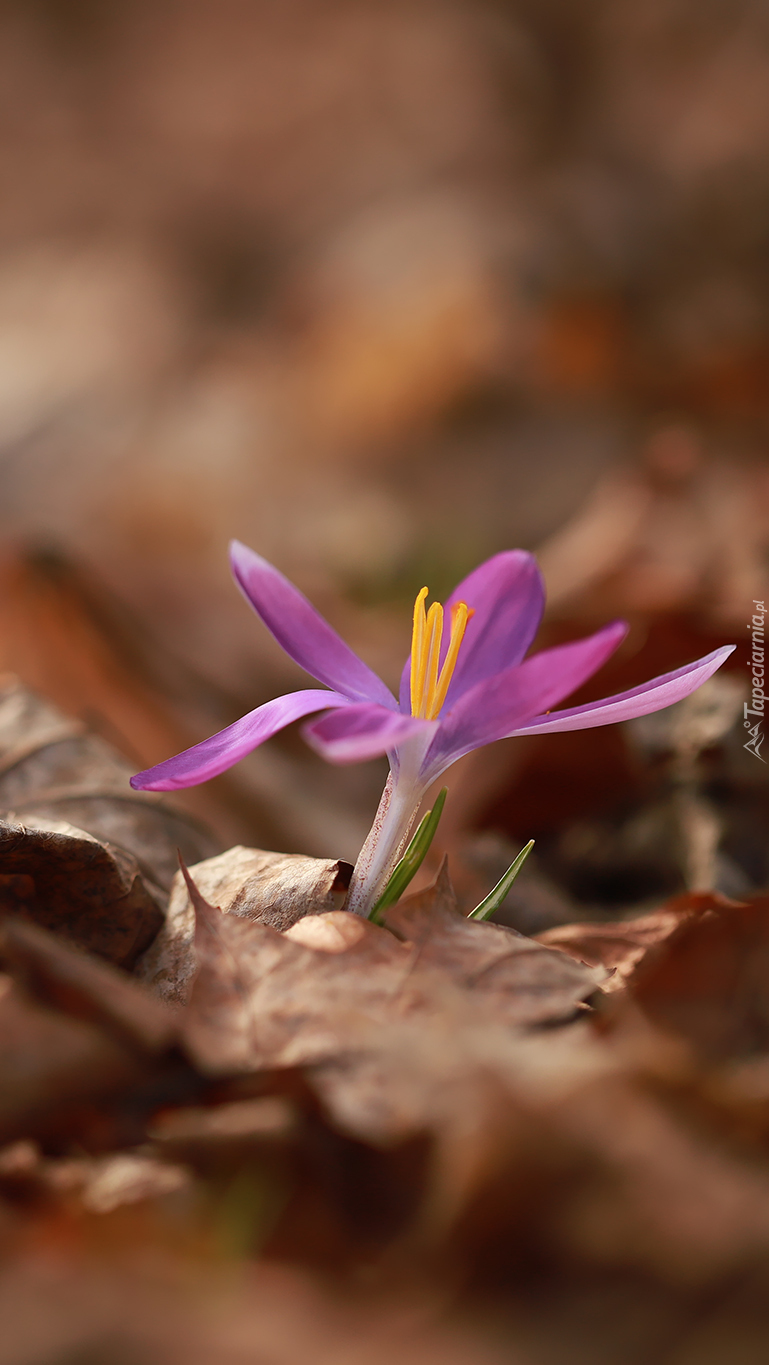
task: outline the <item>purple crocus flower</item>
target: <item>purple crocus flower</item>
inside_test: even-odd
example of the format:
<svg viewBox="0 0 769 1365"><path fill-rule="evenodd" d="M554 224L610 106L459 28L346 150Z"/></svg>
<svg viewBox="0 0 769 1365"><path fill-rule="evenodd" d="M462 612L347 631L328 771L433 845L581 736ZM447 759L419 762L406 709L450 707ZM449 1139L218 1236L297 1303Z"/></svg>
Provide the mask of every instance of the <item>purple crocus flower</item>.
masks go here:
<svg viewBox="0 0 769 1365"><path fill-rule="evenodd" d="M544 607L544 587L534 557L518 549L499 553L475 569L447 600L451 629L444 633L444 610L437 602L425 611L426 587L418 595L414 611L412 650L402 675L399 701L278 569L237 541L230 552L234 577L248 601L287 654L325 687L281 696L255 709L215 736L131 778L136 789L169 790L191 786L218 775L292 721L315 712L327 712L304 728L307 740L321 755L335 763L358 762L387 753L391 770L374 824L358 859L347 903L349 909L365 915L372 909L403 849L426 790L456 759L481 746L506 737L588 728L645 715L686 697L714 673L735 646L725 646L696 661L615 696L558 711L550 710L600 668L626 635L626 623L614 622L589 637L524 658L538 628Z"/></svg>

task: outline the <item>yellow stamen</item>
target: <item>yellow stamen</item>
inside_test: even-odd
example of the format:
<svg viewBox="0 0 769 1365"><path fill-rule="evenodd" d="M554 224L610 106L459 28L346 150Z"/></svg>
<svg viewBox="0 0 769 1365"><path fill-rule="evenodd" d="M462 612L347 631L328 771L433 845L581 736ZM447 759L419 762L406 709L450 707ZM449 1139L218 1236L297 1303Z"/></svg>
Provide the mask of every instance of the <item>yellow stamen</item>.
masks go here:
<svg viewBox="0 0 769 1365"><path fill-rule="evenodd" d="M439 713L444 703L454 670L468 621L474 613L463 601L452 606L451 618L452 616L450 644L435 688L428 697L426 711L427 718L434 719Z"/></svg>
<svg viewBox="0 0 769 1365"><path fill-rule="evenodd" d="M430 699L434 696L437 683L443 628L443 606L435 601L428 610L426 624L427 630L426 667L420 709L421 716L430 718Z"/></svg>
<svg viewBox="0 0 769 1365"><path fill-rule="evenodd" d="M443 631L443 607L438 603L433 603L426 614L424 606L429 590L423 587L417 596L414 607L410 680L412 716L435 720L443 706L455 667L467 624L474 611L464 603L454 604L451 614L451 635L445 660L439 674L440 653Z"/></svg>
<svg viewBox="0 0 769 1365"><path fill-rule="evenodd" d="M425 646L426 624L425 601L428 594L428 587L423 587L417 596L414 607L411 658L411 697L412 715L416 717L420 714L420 705L423 692L426 667L426 657Z"/></svg>

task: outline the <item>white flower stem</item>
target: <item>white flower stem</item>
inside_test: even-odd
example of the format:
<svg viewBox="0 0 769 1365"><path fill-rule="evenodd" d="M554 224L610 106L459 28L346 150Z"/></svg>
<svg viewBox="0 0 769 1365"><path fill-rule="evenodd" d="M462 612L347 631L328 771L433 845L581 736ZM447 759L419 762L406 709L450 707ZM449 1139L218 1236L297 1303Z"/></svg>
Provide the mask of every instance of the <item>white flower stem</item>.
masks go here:
<svg viewBox="0 0 769 1365"><path fill-rule="evenodd" d="M390 773L372 826L356 863L345 905L347 910L367 917L381 894L395 866L403 852L415 821L426 787L410 769L413 765L401 765L397 775Z"/></svg>

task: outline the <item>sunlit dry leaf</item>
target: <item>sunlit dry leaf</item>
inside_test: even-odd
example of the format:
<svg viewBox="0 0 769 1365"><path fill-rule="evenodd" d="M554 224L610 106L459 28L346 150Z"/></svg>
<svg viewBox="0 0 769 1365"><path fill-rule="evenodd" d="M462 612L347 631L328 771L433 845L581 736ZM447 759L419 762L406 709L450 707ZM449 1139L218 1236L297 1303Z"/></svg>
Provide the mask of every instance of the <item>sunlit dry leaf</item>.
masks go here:
<svg viewBox="0 0 769 1365"><path fill-rule="evenodd" d="M319 952L296 943L269 926L223 912L207 904L189 875L189 892L194 902L196 974L183 1026L195 1059L206 1069L217 1071L303 1064L355 1043L353 1035L357 1015L364 1019L383 1016L404 983L412 958L411 950L385 930L366 923L364 936L342 953Z"/></svg>
<svg viewBox="0 0 769 1365"><path fill-rule="evenodd" d="M129 1151L103 1156L69 1156L51 1159L42 1156L34 1144L17 1143L6 1148L0 1157L0 1187L10 1192L57 1204L60 1211L106 1214L121 1206L161 1199L190 1185L190 1174L182 1167L160 1160L146 1152ZM35 1159L24 1161L24 1148L28 1148Z"/></svg>
<svg viewBox="0 0 769 1365"><path fill-rule="evenodd" d="M222 912L271 926L279 930L287 928L303 917L338 909L344 898L352 870L348 864L335 860L269 852L237 846L192 868L192 875L202 896L217 906ZM188 997L195 964L193 946L195 918L187 887L182 874L178 872L172 887L165 925L138 967L138 974L169 1001L184 1002Z"/></svg>
<svg viewBox="0 0 769 1365"><path fill-rule="evenodd" d="M117 1154L88 1162L79 1196L84 1208L95 1213L107 1213L123 1205L161 1198L178 1192L190 1184L190 1174L181 1166L173 1165L144 1154L131 1152Z"/></svg>
<svg viewBox="0 0 769 1365"><path fill-rule="evenodd" d="M321 915L306 916L284 932L284 936L294 942L319 951L335 953L344 952L353 947L366 937L369 929L368 922L361 917L344 911L331 911Z"/></svg>
<svg viewBox="0 0 769 1365"><path fill-rule="evenodd" d="M197 970L186 1027L194 1050L207 1066L294 1065L361 1044L368 1025L448 1008L448 995L483 1009L495 1022L523 1026L556 1022L573 1016L581 1001L594 990L602 974L510 931L465 920L456 911L445 870L434 887L395 907L387 920L408 942L365 921L345 926L346 944L343 951L317 951L263 926L224 914L207 904L190 879L190 894L195 901ZM316 933L338 935L346 918L339 912Z"/></svg>
<svg viewBox="0 0 769 1365"><path fill-rule="evenodd" d="M433 889L412 898L393 916L400 932L414 932L419 940L403 942L385 929L343 912L303 921L286 935L209 907L190 879L190 893L195 903L197 973L183 1027L192 1056L205 1071L247 1070L253 1067L310 1066L320 1093L347 1130L376 1141L390 1141L432 1128L450 1111L482 1113L468 1097L486 1084L478 1059L469 1060L460 1042L466 1030L483 1026L509 1039L511 1023L518 1029L572 1018L581 1000L592 992L600 975L555 950L531 944L516 934L461 919L455 908L445 872Z"/></svg>
<svg viewBox="0 0 769 1365"><path fill-rule="evenodd" d="M470 920L459 913L444 861L435 886L407 898L385 913L385 922L392 931L415 945L415 971L437 971L457 986L483 998L498 1021L525 1026L553 1023L572 1017L581 1004L606 978L602 969L578 964L558 948L546 947L509 928Z"/></svg>
<svg viewBox="0 0 769 1365"><path fill-rule="evenodd" d="M238 846L195 867L195 881L204 896L214 901L223 912L233 914L283 930L304 916L338 909L346 893L352 869L349 864L337 860L312 858L304 855L275 853Z"/></svg>
<svg viewBox="0 0 769 1365"><path fill-rule="evenodd" d="M295 1122L295 1113L288 1101L279 1097L266 1097L220 1104L206 1108L188 1107L161 1115L148 1129L149 1136L157 1143L176 1143L218 1140L226 1141L256 1137L263 1138L283 1135L290 1131Z"/></svg>

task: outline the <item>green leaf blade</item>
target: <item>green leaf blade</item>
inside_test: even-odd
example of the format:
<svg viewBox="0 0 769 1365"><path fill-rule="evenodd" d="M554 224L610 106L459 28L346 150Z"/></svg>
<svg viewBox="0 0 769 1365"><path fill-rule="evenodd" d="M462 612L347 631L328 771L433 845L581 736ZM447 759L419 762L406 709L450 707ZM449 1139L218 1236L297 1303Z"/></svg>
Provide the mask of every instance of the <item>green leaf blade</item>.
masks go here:
<svg viewBox="0 0 769 1365"><path fill-rule="evenodd" d="M469 914L468 918L480 921L487 921L501 905L511 888L534 845L533 838L525 845L501 879L483 901Z"/></svg>
<svg viewBox="0 0 769 1365"><path fill-rule="evenodd" d="M419 869L431 845L440 820L448 789L444 787L439 794L432 809L425 814L402 857L394 869L382 893L367 917L374 923L381 923L382 913L399 899Z"/></svg>

